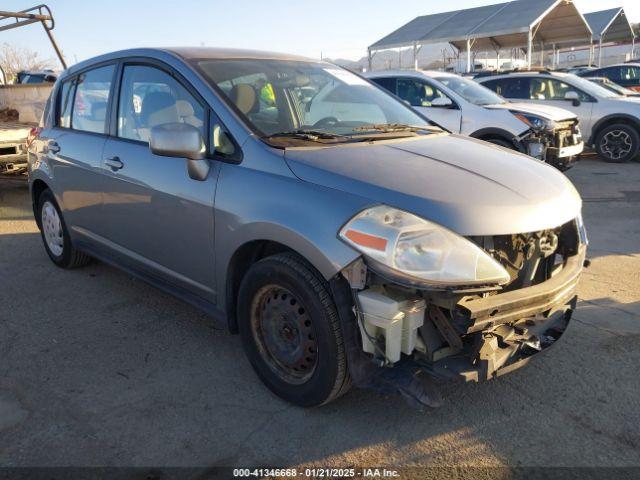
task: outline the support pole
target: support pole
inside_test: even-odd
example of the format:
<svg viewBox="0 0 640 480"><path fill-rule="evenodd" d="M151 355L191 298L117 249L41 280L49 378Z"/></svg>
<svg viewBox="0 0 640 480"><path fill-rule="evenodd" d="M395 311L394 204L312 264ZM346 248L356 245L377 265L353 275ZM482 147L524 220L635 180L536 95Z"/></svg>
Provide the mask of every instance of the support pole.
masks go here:
<svg viewBox="0 0 640 480"><path fill-rule="evenodd" d="M466 48L467 46L467 56L466 73L470 73L471 71L471 64L472 66L471 57L471 39L467 39Z"/></svg>
<svg viewBox="0 0 640 480"><path fill-rule="evenodd" d="M635 50L635 35L632 39L631 50L631 60L634 60L635 58L634 52Z"/></svg>
<svg viewBox="0 0 640 480"><path fill-rule="evenodd" d="M542 42L540 42L540 67L543 68L544 68L544 57L545 53L544 48L544 43Z"/></svg>
<svg viewBox="0 0 640 480"><path fill-rule="evenodd" d="M598 67L601 67L602 59L602 36L599 41L598 60Z"/></svg>
<svg viewBox="0 0 640 480"><path fill-rule="evenodd" d="M368 48L368 70L371 71L372 71L372 52L370 48Z"/></svg>
<svg viewBox="0 0 640 480"><path fill-rule="evenodd" d="M398 63L399 61L398 69L401 69L402 67L402 48L399 48L398 53Z"/></svg>
<svg viewBox="0 0 640 480"><path fill-rule="evenodd" d="M416 43L414 43L413 48L413 64L414 70L418 70L418 56L417 58L418 52L418 48Z"/></svg>
<svg viewBox="0 0 640 480"><path fill-rule="evenodd" d="M527 50L527 68L531 70L532 60L533 38L533 35L531 30L530 28L528 33Z"/></svg>

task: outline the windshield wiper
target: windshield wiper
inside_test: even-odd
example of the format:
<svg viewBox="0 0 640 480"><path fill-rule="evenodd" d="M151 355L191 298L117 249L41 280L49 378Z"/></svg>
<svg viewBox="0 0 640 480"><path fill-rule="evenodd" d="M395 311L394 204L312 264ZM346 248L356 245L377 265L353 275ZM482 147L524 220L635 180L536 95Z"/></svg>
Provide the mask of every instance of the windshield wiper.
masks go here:
<svg viewBox="0 0 640 480"><path fill-rule="evenodd" d="M279 132L262 137L267 139L272 138L295 138L312 141L339 139L349 139L346 136L329 132L309 129L297 129L295 130Z"/></svg>
<svg viewBox="0 0 640 480"><path fill-rule="evenodd" d="M436 132L441 131L441 129L435 126L417 126L402 124L394 123L396 124L376 124L357 127L352 130L357 131L369 131L373 130L380 131L385 133L392 132L401 132L405 131L410 132L417 132L421 131Z"/></svg>

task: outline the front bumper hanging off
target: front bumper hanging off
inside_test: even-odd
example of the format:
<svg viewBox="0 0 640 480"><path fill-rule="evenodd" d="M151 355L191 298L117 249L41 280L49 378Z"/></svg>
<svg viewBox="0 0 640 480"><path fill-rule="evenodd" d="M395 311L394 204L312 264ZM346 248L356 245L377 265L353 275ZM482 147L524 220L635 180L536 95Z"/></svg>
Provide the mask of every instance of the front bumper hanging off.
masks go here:
<svg viewBox="0 0 640 480"><path fill-rule="evenodd" d="M544 351L555 343L565 331L577 302L576 290L585 259L586 247L581 247L577 254L568 258L562 270L545 282L526 288L483 298L463 298L456 306L456 314L468 320L469 324L464 344L456 354L423 364L430 372L439 377L462 379L468 381L482 381L505 374L525 365L534 354Z"/></svg>

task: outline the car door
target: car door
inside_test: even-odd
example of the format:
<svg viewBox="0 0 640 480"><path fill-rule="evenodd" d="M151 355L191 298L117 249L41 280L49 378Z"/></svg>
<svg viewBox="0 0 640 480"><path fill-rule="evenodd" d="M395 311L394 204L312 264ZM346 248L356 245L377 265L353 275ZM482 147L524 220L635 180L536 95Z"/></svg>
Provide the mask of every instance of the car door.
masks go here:
<svg viewBox="0 0 640 480"><path fill-rule="evenodd" d="M435 85L428 81L423 79L408 77L401 77L397 79L397 94L399 98L411 105L414 109L439 125L454 133L460 133L461 127L462 113L458 104ZM438 98L447 98L451 101L451 105L442 107L434 106L433 101Z"/></svg>
<svg viewBox="0 0 640 480"><path fill-rule="evenodd" d="M162 65L148 64L123 64L122 71L117 103L113 109L112 137L106 142L102 159L105 182L103 205L103 219L108 228L103 240L112 253L145 273L215 304L214 249L214 201L219 163L210 159L212 169L204 181L189 178L186 159L160 156L149 150L149 138L152 127L170 123L186 123L198 128L206 140L209 129L208 110L203 102L184 80Z"/></svg>
<svg viewBox="0 0 640 480"><path fill-rule="evenodd" d="M590 95L570 83L557 78L541 75L531 79L529 87L529 102L534 103L554 106L559 108L563 108L576 114L580 122L580 126L582 133L585 138L589 138L593 124L592 112L595 99ZM577 92L579 100L577 102L565 99L567 92Z"/></svg>
<svg viewBox="0 0 640 480"><path fill-rule="evenodd" d="M107 136L108 105L112 91L113 80L116 69L114 63L89 69L63 81L57 89L56 102L56 113L53 127L47 131L42 132L42 137L47 139L47 154L52 176L55 180L54 193L58 195L67 225L73 236L80 236L80 242L86 241L101 228L102 183L101 174L102 153Z"/></svg>

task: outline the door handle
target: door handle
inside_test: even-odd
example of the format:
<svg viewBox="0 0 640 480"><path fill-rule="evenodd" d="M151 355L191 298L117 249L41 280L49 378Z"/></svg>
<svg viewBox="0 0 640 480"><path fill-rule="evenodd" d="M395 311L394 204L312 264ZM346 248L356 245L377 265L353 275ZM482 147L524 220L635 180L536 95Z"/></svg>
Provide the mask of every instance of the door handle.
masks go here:
<svg viewBox="0 0 640 480"><path fill-rule="evenodd" d="M61 148L57 142L53 141L49 143L48 142L47 148L50 153L56 154L60 152Z"/></svg>
<svg viewBox="0 0 640 480"><path fill-rule="evenodd" d="M114 171L121 169L124 167L124 163L116 156L113 157L105 159L105 164L111 168Z"/></svg>

